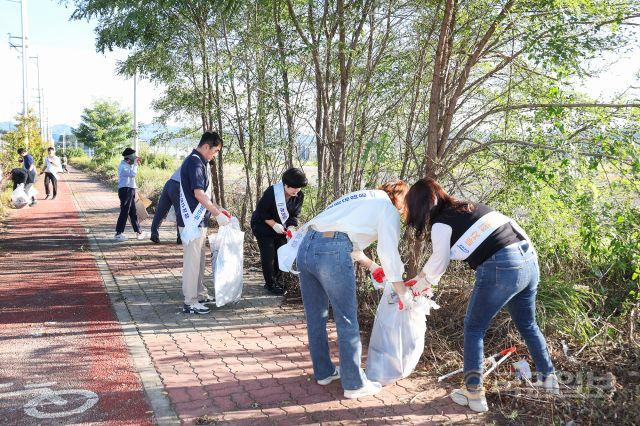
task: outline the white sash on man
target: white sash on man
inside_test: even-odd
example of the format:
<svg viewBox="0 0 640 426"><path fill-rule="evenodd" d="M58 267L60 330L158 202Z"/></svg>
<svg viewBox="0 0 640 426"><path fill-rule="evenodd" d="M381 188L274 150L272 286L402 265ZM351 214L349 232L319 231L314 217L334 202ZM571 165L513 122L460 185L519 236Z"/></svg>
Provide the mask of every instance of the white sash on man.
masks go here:
<svg viewBox="0 0 640 426"><path fill-rule="evenodd" d="M310 226L314 224L314 219L303 225L299 230L294 233L292 238L284 245L277 249L279 269L284 272L299 273L292 269L300 246ZM366 198L379 198L381 193L388 197L385 192L378 190L364 190L347 194L329 205L323 212L324 212L336 206L355 200ZM317 217L321 216L322 212Z"/></svg>
<svg viewBox="0 0 640 426"><path fill-rule="evenodd" d="M180 182L180 212L184 226L182 230L180 230L180 237L184 244L188 244L192 240L198 238L200 234L199 226L203 219L206 213L206 209L200 202L196 207L193 212L192 212L186 199L183 187L183 182ZM207 174L207 178L209 183L205 192L208 198L211 199L211 188L212 188L209 168L205 163L205 169ZM199 156L195 154L191 154L194 156L200 160Z"/></svg>
<svg viewBox="0 0 640 426"><path fill-rule="evenodd" d="M287 209L286 203L286 199L284 189L284 185L281 181L273 185L276 206L279 217L282 225L286 227L286 222L289 217L289 213Z"/></svg>
<svg viewBox="0 0 640 426"><path fill-rule="evenodd" d="M465 260L497 229L501 226L512 221L510 218L496 211L493 211L486 214L476 221L456 242L451 248L449 257L453 260Z"/></svg>

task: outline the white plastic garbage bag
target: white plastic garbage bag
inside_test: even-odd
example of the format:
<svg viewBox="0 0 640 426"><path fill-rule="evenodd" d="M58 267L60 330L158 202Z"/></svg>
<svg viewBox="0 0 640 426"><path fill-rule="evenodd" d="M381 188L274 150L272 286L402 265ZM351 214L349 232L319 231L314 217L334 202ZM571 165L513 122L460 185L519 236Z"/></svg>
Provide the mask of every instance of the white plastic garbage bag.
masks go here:
<svg viewBox="0 0 640 426"><path fill-rule="evenodd" d="M216 306L220 307L226 304L237 302L241 297L243 286L243 252L244 232L241 231L237 218L233 217L228 225L220 227L218 233L209 236L209 241L212 252L212 264L214 283Z"/></svg>
<svg viewBox="0 0 640 426"><path fill-rule="evenodd" d="M24 184L18 184L16 188L12 193L11 199L14 206L19 209L23 208L29 204L30 198L27 194L24 189Z"/></svg>
<svg viewBox="0 0 640 426"><path fill-rule="evenodd" d="M383 385L391 384L410 375L413 371L419 360L424 349L424 341L426 329L426 315L430 314L430 309L438 309L439 305L423 296L417 298L411 310L399 310L392 284L387 282L378 307L369 344L366 366L366 375L368 379L379 382Z"/></svg>
<svg viewBox="0 0 640 426"><path fill-rule="evenodd" d="M29 198L30 199L37 197L38 193L38 192L33 185L32 185L27 192L27 195Z"/></svg>

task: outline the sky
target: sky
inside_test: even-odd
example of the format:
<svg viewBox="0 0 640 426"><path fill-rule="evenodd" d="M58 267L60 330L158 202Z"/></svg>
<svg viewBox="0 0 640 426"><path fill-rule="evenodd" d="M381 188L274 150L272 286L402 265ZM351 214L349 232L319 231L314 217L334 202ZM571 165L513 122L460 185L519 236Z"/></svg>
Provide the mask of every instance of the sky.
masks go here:
<svg viewBox="0 0 640 426"><path fill-rule="evenodd" d="M28 0L27 14L28 18L29 56L39 56L40 84L44 91L45 109L44 116L48 111L49 125L66 124L76 127L79 122L82 110L98 99L108 99L118 101L123 108L133 111L133 81L119 76L115 73L117 61L126 57L126 51L108 52L103 55L95 51L94 22L68 21L73 9L53 0ZM13 120L16 115L22 111L22 85L20 52L9 48L7 32L17 37L21 34L20 19L20 3L12 0L0 0L0 33L4 38L0 44L0 122ZM580 88L597 99L605 100L613 98L616 93L628 90L636 99L640 99L640 45L633 50L611 55L591 61L593 70L601 70L599 75L579 83ZM140 123L151 123L154 115L151 105L152 100L160 95L160 89L148 82L141 80L138 84L138 101L137 116ZM31 60L29 66L30 104L37 110L37 77L35 60Z"/></svg>
<svg viewBox="0 0 640 426"><path fill-rule="evenodd" d="M79 123L82 110L98 99L108 99L118 101L123 108L133 111L133 80L116 75L117 60L126 58L126 51L109 52L104 55L96 52L95 44L94 24L84 21L68 21L73 10L52 0L28 0L27 7L29 44L29 56L38 56L40 72L40 85L44 92L45 109L49 115L49 125L66 124L74 127ZM21 53L9 47L7 32L15 36L21 35L20 3L7 0L0 0L0 32L2 39L0 46L0 122L13 121L16 114L22 112L22 80ZM150 103L159 93L158 89L148 82L140 81L137 88L137 116L139 122L150 123L154 116ZM37 69L35 60L30 60L29 67L30 104L37 112ZM21 40L13 40L19 44Z"/></svg>

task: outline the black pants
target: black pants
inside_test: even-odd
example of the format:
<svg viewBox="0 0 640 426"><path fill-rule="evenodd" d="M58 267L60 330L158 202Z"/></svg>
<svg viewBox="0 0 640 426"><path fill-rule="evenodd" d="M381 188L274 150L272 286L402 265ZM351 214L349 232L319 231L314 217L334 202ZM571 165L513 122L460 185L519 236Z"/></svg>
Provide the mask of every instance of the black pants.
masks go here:
<svg viewBox="0 0 640 426"><path fill-rule="evenodd" d="M53 190L53 197L56 197L57 193L57 179L52 173L46 172L45 171L45 176L44 180L45 190L47 196L50 195L49 182L53 183L52 184Z"/></svg>
<svg viewBox="0 0 640 426"><path fill-rule="evenodd" d="M180 183L171 179L165 183L154 215L151 227L151 236L158 236L160 227L167 215L172 205L176 214L180 214L179 200L180 194ZM177 235L179 238L179 232L177 229Z"/></svg>
<svg viewBox="0 0 640 426"><path fill-rule="evenodd" d="M278 263L277 249L286 244L287 241L285 236L277 236L273 237L255 237L257 238L261 261L263 275L266 284L271 286L278 285L281 277L282 272L279 270Z"/></svg>
<svg viewBox="0 0 640 426"><path fill-rule="evenodd" d="M124 187L118 189L118 194L120 201L120 213L117 221L116 230L116 234L120 234L124 231L128 215L132 226L135 232L139 233L140 231L135 204L135 188Z"/></svg>

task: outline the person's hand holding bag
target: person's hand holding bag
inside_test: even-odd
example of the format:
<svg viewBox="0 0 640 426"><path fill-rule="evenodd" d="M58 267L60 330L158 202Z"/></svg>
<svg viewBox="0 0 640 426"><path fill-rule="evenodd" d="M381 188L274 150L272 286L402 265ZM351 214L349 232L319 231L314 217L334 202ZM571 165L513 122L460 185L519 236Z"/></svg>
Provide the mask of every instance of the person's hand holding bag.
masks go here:
<svg viewBox="0 0 640 426"><path fill-rule="evenodd" d="M272 225L272 229L278 234L286 234L286 230L282 224L276 222Z"/></svg>
<svg viewBox="0 0 640 426"><path fill-rule="evenodd" d="M421 273L412 279L405 282L405 286L410 290L414 297L417 297L423 295L429 297L433 294L431 286L426 277L423 273Z"/></svg>

